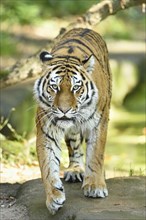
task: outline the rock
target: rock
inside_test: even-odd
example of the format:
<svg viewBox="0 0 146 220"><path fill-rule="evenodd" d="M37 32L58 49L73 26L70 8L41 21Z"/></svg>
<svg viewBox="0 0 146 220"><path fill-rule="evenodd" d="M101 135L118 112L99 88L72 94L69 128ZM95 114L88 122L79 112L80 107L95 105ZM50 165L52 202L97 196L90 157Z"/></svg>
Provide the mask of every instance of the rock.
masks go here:
<svg viewBox="0 0 146 220"><path fill-rule="evenodd" d="M116 178L108 179L107 184L109 191L109 196L104 199L96 199L88 198L84 197L81 188L81 183L64 183L66 194L66 201L63 208L54 216L50 215L50 214L45 205L45 195L43 185L41 180L39 179L29 181L22 184L1 184L1 196L2 200L1 205L1 216L3 220L69 220L133 220L144 220L146 216L145 215L145 187L146 177L124 177L122 178ZM7 202L5 201L7 197Z"/></svg>

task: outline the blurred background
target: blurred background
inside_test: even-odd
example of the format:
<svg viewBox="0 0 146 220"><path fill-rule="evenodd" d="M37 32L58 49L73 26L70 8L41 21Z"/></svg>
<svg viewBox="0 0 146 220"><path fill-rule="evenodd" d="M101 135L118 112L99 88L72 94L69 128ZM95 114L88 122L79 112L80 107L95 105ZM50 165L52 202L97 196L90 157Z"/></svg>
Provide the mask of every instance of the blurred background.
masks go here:
<svg viewBox="0 0 146 220"><path fill-rule="evenodd" d="M145 137L146 133L145 116L145 90L146 86L145 69L145 16L142 11L142 7L134 7L109 17L94 28L94 30L101 34L106 41L110 56L110 63L113 76L113 92L109 126L107 144L106 143L105 162L106 178L122 176L145 175ZM0 5L1 29L0 48L0 60L0 76L2 77L9 72L9 68L19 60L26 58L34 54L51 42L58 34L61 27L65 27L79 16L85 13L91 6L100 1L96 0L33 0L1 0ZM35 143L35 117L36 105L33 99L33 82L28 82L11 86L1 90L1 121L0 125L1 159L1 182L22 182L34 178L40 177L40 173L36 154ZM68 154L64 143L62 143L62 152L61 175L62 175L64 168L68 166Z"/></svg>

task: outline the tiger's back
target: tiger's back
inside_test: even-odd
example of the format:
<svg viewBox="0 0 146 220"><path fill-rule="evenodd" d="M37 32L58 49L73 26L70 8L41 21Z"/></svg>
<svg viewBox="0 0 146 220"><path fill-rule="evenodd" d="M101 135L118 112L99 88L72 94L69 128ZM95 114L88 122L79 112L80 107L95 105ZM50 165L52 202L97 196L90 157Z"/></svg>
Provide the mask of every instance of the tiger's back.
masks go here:
<svg viewBox="0 0 146 220"><path fill-rule="evenodd" d="M101 59L103 63L102 64L103 66L105 60L104 59L104 55L108 54L107 53L106 45L100 35L93 31L89 29L85 29L79 28L78 29L74 29L64 34L63 37L61 34L61 38L57 41L52 49L51 53L53 53L56 57L59 54L63 56L73 56L81 60L83 60L87 57L88 57L92 54L94 54L98 61L99 57Z"/></svg>
<svg viewBox="0 0 146 220"><path fill-rule="evenodd" d="M44 64L43 71L41 78L36 81L34 89L36 99L38 103L38 109L36 118L37 130L37 150L39 162L46 193L46 203L47 207L52 214L55 214L60 207L62 207L65 200L65 194L63 185L59 177L59 169L61 150L61 139L64 137L69 153L69 166L65 173L64 177L65 181L69 181L74 182L83 180L83 185L84 195L88 197L106 197L108 194L104 177L104 152L106 140L111 96L111 75L109 67L108 56L106 45L101 36L92 30L79 28L70 31L61 36L54 45L50 53L45 51L40 54L40 58ZM81 145L84 138L86 143L86 162L84 170L83 155Z"/></svg>

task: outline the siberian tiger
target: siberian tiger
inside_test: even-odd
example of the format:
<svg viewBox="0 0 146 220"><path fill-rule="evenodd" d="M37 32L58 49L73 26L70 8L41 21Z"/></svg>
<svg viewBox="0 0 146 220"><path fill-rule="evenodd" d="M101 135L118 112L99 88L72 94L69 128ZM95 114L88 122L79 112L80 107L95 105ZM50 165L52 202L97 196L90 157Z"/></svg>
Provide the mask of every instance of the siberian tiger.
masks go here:
<svg viewBox="0 0 146 220"><path fill-rule="evenodd" d="M65 190L59 176L59 170L61 150L60 142L64 137L69 153L69 166L64 176L65 181L75 182L83 180L82 188L86 197L104 197L108 196L108 192L104 178L104 167L103 169L105 144L106 140L111 96L111 75L109 67L108 54L106 45L100 35L89 29L76 28L69 31L62 36L56 43L50 52L44 51L40 54L40 58L43 63L43 69L42 76L35 82L34 91L38 106L36 118L37 134L37 151L42 177L46 193L46 205L51 214L55 214L63 205L65 201ZM81 146L83 140L85 140L86 146L86 154L85 173L84 171L83 154Z"/></svg>

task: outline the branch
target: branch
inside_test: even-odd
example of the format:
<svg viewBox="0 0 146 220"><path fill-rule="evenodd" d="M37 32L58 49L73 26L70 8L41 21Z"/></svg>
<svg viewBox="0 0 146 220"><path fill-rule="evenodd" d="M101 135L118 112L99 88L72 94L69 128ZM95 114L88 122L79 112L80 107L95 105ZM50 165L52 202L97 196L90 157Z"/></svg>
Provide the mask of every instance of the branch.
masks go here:
<svg viewBox="0 0 146 220"><path fill-rule="evenodd" d="M127 9L127 8L144 4L146 4L146 0L104 0L99 3L95 5L92 6L83 16L79 17L76 21L72 23L66 28L61 29L59 34L54 41L54 42L63 34L67 31L73 28L81 27L84 28L92 28L93 26L98 24L103 20L109 16L117 13L118 11ZM42 69L41 64L38 58L38 54L41 52L38 52L38 53L29 58L22 60L14 65L11 69L9 74L4 78L2 79L0 83L2 88L12 85L24 80L29 79L37 78L40 73L41 75Z"/></svg>
<svg viewBox="0 0 146 220"><path fill-rule="evenodd" d="M69 25L67 29L69 29L77 27L86 27L91 28L95 25L99 24L100 22L106 18L111 15L113 15L122 10L124 10L134 6L143 5L141 4L146 4L146 0L104 0L99 3L95 5L94 5L82 16L78 18L77 19L77 20Z"/></svg>

